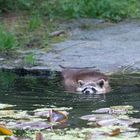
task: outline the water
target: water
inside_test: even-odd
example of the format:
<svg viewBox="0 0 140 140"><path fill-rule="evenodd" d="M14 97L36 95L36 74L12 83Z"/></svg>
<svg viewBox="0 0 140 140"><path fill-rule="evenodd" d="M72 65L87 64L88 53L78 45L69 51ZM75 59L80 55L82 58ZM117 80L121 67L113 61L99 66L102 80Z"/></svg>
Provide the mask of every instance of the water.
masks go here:
<svg viewBox="0 0 140 140"><path fill-rule="evenodd" d="M16 105L13 109L20 110L33 110L38 108L47 107L52 107L52 105L58 107L72 107L73 109L69 111L69 116L68 127L80 127L85 126L85 122L79 119L80 116L85 115L91 114L91 111L100 108L104 107L108 107L118 105L132 105L135 109L140 111L140 75L136 74L114 75L110 77L112 89L111 93L104 95L96 95L90 96L74 94L65 92L61 83L60 73L47 71L40 72L34 71L31 72L20 70L9 71L5 70L1 70L0 75L0 103ZM139 118L140 113L135 113L133 116Z"/></svg>

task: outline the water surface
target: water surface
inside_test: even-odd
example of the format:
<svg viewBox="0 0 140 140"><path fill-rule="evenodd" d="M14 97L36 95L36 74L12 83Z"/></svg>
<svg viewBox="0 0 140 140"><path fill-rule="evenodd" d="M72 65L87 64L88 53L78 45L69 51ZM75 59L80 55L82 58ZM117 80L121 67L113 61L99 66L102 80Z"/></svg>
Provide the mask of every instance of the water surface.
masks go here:
<svg viewBox="0 0 140 140"><path fill-rule="evenodd" d="M140 74L126 74L114 75L110 77L112 89L111 93L104 95L95 95L89 96L70 93L65 92L61 83L61 78L60 73L47 71L48 72L38 72L34 71L30 72L24 71L18 70L20 71L13 71L1 70L0 75L0 103L16 105L13 109L20 110L33 110L38 108L55 106L58 107L72 107L73 109L69 111L69 116L68 127L79 127L86 126L86 122L79 119L80 116L85 115L91 114L91 111L96 109L101 108L119 105L132 105L135 109L140 111ZM140 118L140 113L135 113L133 116Z"/></svg>

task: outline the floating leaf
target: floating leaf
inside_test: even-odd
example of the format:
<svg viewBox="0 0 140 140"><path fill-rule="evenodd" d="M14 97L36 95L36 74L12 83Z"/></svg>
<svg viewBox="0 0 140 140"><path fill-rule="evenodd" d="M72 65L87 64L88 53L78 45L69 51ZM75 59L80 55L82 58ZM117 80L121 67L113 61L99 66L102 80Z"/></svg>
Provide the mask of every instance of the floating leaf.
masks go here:
<svg viewBox="0 0 140 140"><path fill-rule="evenodd" d="M45 109L43 112L43 110L35 112L35 114L34 112L35 116L42 117L44 117L49 118L47 119L51 122L64 122L68 119L67 114L68 116L68 112L64 111L59 111L50 109L46 111Z"/></svg>
<svg viewBox="0 0 140 140"><path fill-rule="evenodd" d="M116 110L124 110L128 111L129 110L133 110L134 109L133 106L127 105L123 105L125 106L122 105L120 106L112 106L109 108Z"/></svg>
<svg viewBox="0 0 140 140"><path fill-rule="evenodd" d="M33 140L31 138L21 137L11 136L13 137L7 137L3 140Z"/></svg>
<svg viewBox="0 0 140 140"><path fill-rule="evenodd" d="M66 122L68 118L67 114L68 115L69 114L65 111L59 111L51 110L49 113L49 121L52 122L62 122L60 123L65 122Z"/></svg>
<svg viewBox="0 0 140 140"><path fill-rule="evenodd" d="M112 115L113 114L128 114L133 112L134 110L133 111L133 106L125 105L127 106L114 106L110 107Z"/></svg>
<svg viewBox="0 0 140 140"><path fill-rule="evenodd" d="M18 124L15 125L15 128L25 130L25 129L32 130L40 130L48 128L49 128L53 127L48 123L44 121L45 122L41 121L36 121L32 122L22 122Z"/></svg>
<svg viewBox="0 0 140 140"><path fill-rule="evenodd" d="M111 119L101 120L96 122L98 126L104 126L113 125L117 125L118 123L118 119L114 118L115 119Z"/></svg>
<svg viewBox="0 0 140 140"><path fill-rule="evenodd" d="M5 127L0 125L0 133L2 133L4 135L13 135L13 132L9 129Z"/></svg>
<svg viewBox="0 0 140 140"><path fill-rule="evenodd" d="M115 136L120 134L121 132L120 128L118 128L114 130L113 129L111 133L108 133L109 136Z"/></svg>
<svg viewBox="0 0 140 140"><path fill-rule="evenodd" d="M92 112L97 113L101 113L114 114L119 114L117 115L124 114L129 114L137 111L133 110L133 106L125 105L127 106L113 106L109 108L103 108L92 111Z"/></svg>
<svg viewBox="0 0 140 140"><path fill-rule="evenodd" d="M98 109L94 111L91 112L98 113L108 113L112 110L109 108L100 108L102 109Z"/></svg>
<svg viewBox="0 0 140 140"><path fill-rule="evenodd" d="M37 137L34 139L39 140L44 140L43 136L41 132L36 132L35 136Z"/></svg>
<svg viewBox="0 0 140 140"><path fill-rule="evenodd" d="M13 117L15 114L16 113L12 110L0 110L0 117Z"/></svg>
<svg viewBox="0 0 140 140"><path fill-rule="evenodd" d="M114 116L109 114L90 114L92 115L87 115L80 117L81 119L91 121L96 121L106 119L114 119Z"/></svg>
<svg viewBox="0 0 140 140"><path fill-rule="evenodd" d="M4 104L0 104L0 109L4 109L14 107L16 105Z"/></svg>
<svg viewBox="0 0 140 140"><path fill-rule="evenodd" d="M41 108L34 110L34 112L47 111L51 109L60 111L71 110L73 108L71 107L62 107L58 108L54 106L51 107L53 108Z"/></svg>

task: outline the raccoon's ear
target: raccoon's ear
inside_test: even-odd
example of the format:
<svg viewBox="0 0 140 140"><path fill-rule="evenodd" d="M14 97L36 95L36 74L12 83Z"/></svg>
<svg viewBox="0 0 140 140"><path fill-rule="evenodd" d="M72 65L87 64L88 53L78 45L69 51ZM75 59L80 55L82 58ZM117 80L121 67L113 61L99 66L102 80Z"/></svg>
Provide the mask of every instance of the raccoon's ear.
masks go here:
<svg viewBox="0 0 140 140"><path fill-rule="evenodd" d="M82 80L78 80L78 82L79 86L80 86L84 85L84 81Z"/></svg>
<svg viewBox="0 0 140 140"><path fill-rule="evenodd" d="M97 83L101 88L104 86L105 80L104 79L100 79Z"/></svg>

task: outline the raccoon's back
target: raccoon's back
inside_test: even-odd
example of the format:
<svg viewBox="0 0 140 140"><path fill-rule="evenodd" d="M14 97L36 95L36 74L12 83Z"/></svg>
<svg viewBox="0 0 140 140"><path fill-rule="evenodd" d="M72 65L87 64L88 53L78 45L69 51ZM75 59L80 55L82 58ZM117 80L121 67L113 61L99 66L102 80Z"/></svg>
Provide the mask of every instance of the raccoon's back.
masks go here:
<svg viewBox="0 0 140 140"><path fill-rule="evenodd" d="M108 81L108 77L102 73L96 71L90 70L80 70L76 72L75 75L72 76L76 78L79 80L85 80L88 81L86 80L94 81L98 80L103 79L106 81Z"/></svg>
<svg viewBox="0 0 140 140"><path fill-rule="evenodd" d="M68 69L63 71L62 70L62 74L65 80L66 79L70 79L76 81L81 80L85 80L83 79L88 80L89 79L90 80L94 80L92 81L96 80L103 79L106 81L108 80L108 77L102 73L96 71L83 69L79 70Z"/></svg>
<svg viewBox="0 0 140 140"><path fill-rule="evenodd" d="M62 71L63 83L63 84L65 88L65 90L72 92L75 92L77 87L78 87L78 84L76 76L77 74L75 73L78 73L74 70L68 69L66 69Z"/></svg>

